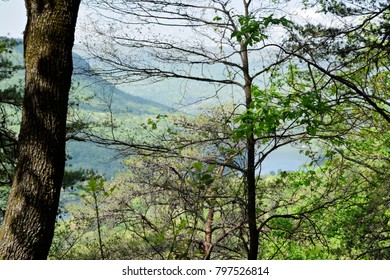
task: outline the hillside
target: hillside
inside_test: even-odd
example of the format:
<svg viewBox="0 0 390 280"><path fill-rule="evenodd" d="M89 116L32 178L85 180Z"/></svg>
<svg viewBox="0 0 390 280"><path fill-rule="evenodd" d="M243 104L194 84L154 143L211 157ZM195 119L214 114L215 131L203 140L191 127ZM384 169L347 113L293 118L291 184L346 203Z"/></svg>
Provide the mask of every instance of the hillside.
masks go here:
<svg viewBox="0 0 390 280"><path fill-rule="evenodd" d="M102 103L108 95L112 100L112 104L116 111L125 111L135 115L156 114L171 111L170 107L143 97L141 97L139 93L135 95L123 90L119 89L114 85L102 77L94 75L88 62L77 53L73 52L73 65L74 69L73 76L73 82L71 95L77 94L79 98L88 98L89 104L82 109L100 111L101 109ZM21 44L13 48L14 50L11 55L12 61L16 64L23 65L23 45ZM24 72L20 71L11 81L16 82L24 77ZM91 109L95 106L98 106L94 109Z"/></svg>
<svg viewBox="0 0 390 280"><path fill-rule="evenodd" d="M126 112L135 115L154 115L160 113L169 111L170 107L150 100L142 97L133 95L129 93L119 89L111 83L99 76L94 75L88 62L76 53L73 53L74 70L73 79L73 94L76 93L84 97L95 97L89 99L89 106L84 107L84 109L88 109L95 108L92 110L100 111L105 109L104 107L108 101L112 101L112 109L116 112Z"/></svg>
<svg viewBox="0 0 390 280"><path fill-rule="evenodd" d="M111 83L99 76L93 75L89 63L79 55L73 52L74 69L73 82L70 98L73 108L77 105L76 110L77 116L81 118L81 121L89 121L103 125L103 128L97 127L96 131L106 131L105 126L110 125L112 121L117 126L115 132L120 134L122 129L129 131L137 130L137 126L145 121L150 117L159 114L165 114L170 112L170 107L138 96L135 96L117 88ZM67 144L68 153L70 157L68 161L69 168L76 170L79 169L93 169L109 178L113 177L121 168L120 160L114 158L115 154L113 150L102 147L90 143L74 142L74 141ZM70 112L68 117L72 117L72 112Z"/></svg>
<svg viewBox="0 0 390 280"><path fill-rule="evenodd" d="M141 97L133 95L119 89L103 78L90 73L91 68L88 62L77 53L73 53L74 69L72 88L70 94L69 123L76 122L76 121L91 122L95 130L100 130L104 131L104 126L112 121L116 124L121 124L126 123L126 129L131 130L135 128L141 123L145 122L150 117L159 114L165 114L171 111L170 107ZM98 146L94 144L72 141L67 142L67 152L69 159L67 163L69 169L93 169L102 174L110 178L121 169L121 164L119 160L112 159L115 154L113 150ZM15 47L10 57L15 64L23 65L23 46L21 44ZM24 71L19 71L15 76L4 82L7 85L19 83L24 79ZM111 119L111 113L115 114L115 118Z"/></svg>
<svg viewBox="0 0 390 280"><path fill-rule="evenodd" d="M113 123L118 127L113 130L116 135L125 133L130 138L135 137L143 138L140 125L147 122L148 118L161 114L167 114L171 112L173 107L191 114L195 114L204 108L222 103L236 103L239 98L237 92L233 92L230 87L218 92L219 98L208 99L198 102L202 97L211 97L216 89L211 85L175 80L165 80L154 84L138 83L123 85L119 88L100 76L93 75L90 64L79 54L73 52L74 66L73 84L70 95L70 103L69 118L70 122L79 121L92 123L94 131L107 132L107 125ZM90 143L70 141L67 144L67 153L69 157L67 164L69 169L93 169L109 178L113 177L122 167L120 160L114 158L115 154L113 150ZM299 149L288 146L272 154L261 167L264 174L279 170L293 170L297 168L308 159L299 153ZM23 50L20 44L12 55L15 62L23 64ZM14 83L23 78L24 73L22 71L13 78ZM193 104L183 109L180 104Z"/></svg>

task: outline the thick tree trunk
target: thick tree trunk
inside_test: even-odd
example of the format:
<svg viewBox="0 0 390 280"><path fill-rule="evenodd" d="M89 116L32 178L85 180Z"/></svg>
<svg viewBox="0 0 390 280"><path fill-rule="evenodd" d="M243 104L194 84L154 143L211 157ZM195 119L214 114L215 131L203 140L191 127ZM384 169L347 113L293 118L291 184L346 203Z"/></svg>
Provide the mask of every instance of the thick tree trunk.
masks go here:
<svg viewBox="0 0 390 280"><path fill-rule="evenodd" d="M65 161L65 139L68 96L71 83L72 65L72 49L74 41L74 33L80 0L25 0L28 20L25 32L24 43L25 52L26 88L23 103L23 113L21 127L19 135L19 152L18 161L3 225L0 231L0 259L46 259L52 242Z"/></svg>

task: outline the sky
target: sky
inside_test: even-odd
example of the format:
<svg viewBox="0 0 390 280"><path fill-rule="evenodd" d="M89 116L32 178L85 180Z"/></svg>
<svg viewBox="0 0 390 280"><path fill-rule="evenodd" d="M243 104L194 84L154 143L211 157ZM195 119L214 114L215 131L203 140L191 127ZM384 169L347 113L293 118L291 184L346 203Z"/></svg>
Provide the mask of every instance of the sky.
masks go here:
<svg viewBox="0 0 390 280"><path fill-rule="evenodd" d="M0 0L0 37L4 36L16 38L23 38L23 33L27 20L25 7L24 0ZM79 13L80 17L84 16L84 7L85 6L81 5Z"/></svg>
<svg viewBox="0 0 390 280"><path fill-rule="evenodd" d="M17 38L22 38L26 23L26 15L24 3L24 0L0 0L0 36L7 36Z"/></svg>
<svg viewBox="0 0 390 280"><path fill-rule="evenodd" d="M26 15L24 3L24 0L0 0L0 36L5 36L17 38L22 38L26 23ZM318 13L317 15L312 11L305 11L304 14L300 14L301 17L312 20L317 17L318 19ZM80 15L83 15L84 9L83 4L80 9Z"/></svg>

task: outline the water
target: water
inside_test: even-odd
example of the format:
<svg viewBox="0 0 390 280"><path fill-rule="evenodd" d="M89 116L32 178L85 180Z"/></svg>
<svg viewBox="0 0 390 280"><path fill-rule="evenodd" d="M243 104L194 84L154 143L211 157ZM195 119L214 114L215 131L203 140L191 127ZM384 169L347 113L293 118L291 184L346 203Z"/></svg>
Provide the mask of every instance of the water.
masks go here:
<svg viewBox="0 0 390 280"><path fill-rule="evenodd" d="M261 174L269 174L273 172L277 173L281 171L295 171L301 168L302 166L310 161L308 157L303 154L299 153L300 148L289 146L283 146L269 155L262 164L261 170Z"/></svg>

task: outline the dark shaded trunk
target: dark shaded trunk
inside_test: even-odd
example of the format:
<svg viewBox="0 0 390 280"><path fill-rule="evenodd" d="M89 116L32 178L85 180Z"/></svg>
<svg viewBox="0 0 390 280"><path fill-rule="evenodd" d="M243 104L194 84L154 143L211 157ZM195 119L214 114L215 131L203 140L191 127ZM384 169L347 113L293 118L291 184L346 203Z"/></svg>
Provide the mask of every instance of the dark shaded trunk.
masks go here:
<svg viewBox="0 0 390 280"><path fill-rule="evenodd" d="M259 233L257 229L256 210L256 187L255 164L256 141L253 130L253 123L250 123L250 127L251 131L249 131L246 141L247 157L247 169L245 174L247 197L247 216L249 232L249 244L248 259L253 260L257 259L259 243ZM252 102L252 87L253 79L250 75L249 67L248 48L245 43L241 43L241 57L244 80L245 84L244 83L245 101L246 109L249 110ZM245 16L249 17L249 8L250 2L244 1L245 9Z"/></svg>
<svg viewBox="0 0 390 280"><path fill-rule="evenodd" d="M246 176L247 198L247 213L249 232L249 245L248 260L255 260L257 259L259 243L259 232L257 228L256 209L256 190L255 167L255 139L252 133L247 140L247 169Z"/></svg>
<svg viewBox="0 0 390 280"><path fill-rule="evenodd" d="M24 36L25 64L26 71L22 121L19 136L19 152L17 165L3 225L0 231L0 259L46 259L52 242L62 180L64 172L65 158L65 139L68 96L71 83L72 65L72 50L74 39L74 33L80 0L25 0L28 20Z"/></svg>
<svg viewBox="0 0 390 280"><path fill-rule="evenodd" d="M249 231L249 245L248 260L256 260L257 258L259 243L259 233L257 228L256 209L256 187L255 164L255 149L256 141L252 130L246 141L247 155L247 168L245 176L246 181L247 195L247 215ZM248 109L252 101L251 94L251 87L249 83L245 90L247 98L246 103Z"/></svg>

